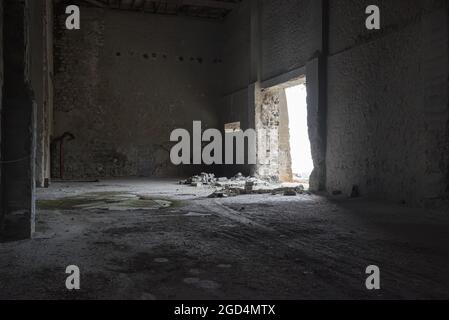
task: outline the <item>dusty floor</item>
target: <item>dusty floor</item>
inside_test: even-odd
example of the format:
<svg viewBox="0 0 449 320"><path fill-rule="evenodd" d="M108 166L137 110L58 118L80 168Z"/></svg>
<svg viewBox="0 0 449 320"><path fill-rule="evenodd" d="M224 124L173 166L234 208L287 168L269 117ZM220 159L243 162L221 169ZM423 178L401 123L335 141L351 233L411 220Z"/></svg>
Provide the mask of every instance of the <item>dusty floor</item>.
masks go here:
<svg viewBox="0 0 449 320"><path fill-rule="evenodd" d="M35 239L10 243L0 243L0 298L125 299L311 299L449 298L449 214L407 208L402 206L359 199L330 199L314 195L300 195L293 197L278 195L251 195L220 199L208 199L211 189L177 185L174 181L122 180L108 180L95 183L54 183L49 190L40 189L37 231ZM382 290L373 292L365 289L365 269L370 263L380 266ZM65 287L65 267L74 264L81 269L81 291L69 292Z"/></svg>

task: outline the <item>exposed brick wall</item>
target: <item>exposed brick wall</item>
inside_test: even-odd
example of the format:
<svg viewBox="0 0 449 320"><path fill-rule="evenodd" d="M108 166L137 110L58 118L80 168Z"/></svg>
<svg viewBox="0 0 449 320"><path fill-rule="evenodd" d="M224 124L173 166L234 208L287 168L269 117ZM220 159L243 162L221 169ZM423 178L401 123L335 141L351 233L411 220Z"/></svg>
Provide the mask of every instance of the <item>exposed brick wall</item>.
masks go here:
<svg viewBox="0 0 449 320"><path fill-rule="evenodd" d="M81 31L70 31L63 28L65 15L60 12L56 30L55 119L54 137L68 131L75 135L75 140L64 143L65 178L133 176L169 176L182 174L192 169L172 166L169 159L170 144L169 139L171 131L177 128L192 129L192 120L203 120L203 128L218 126L218 107L223 60L221 48L222 23L203 20L87 8L81 9ZM58 176L58 158L56 152L53 161L53 176Z"/></svg>

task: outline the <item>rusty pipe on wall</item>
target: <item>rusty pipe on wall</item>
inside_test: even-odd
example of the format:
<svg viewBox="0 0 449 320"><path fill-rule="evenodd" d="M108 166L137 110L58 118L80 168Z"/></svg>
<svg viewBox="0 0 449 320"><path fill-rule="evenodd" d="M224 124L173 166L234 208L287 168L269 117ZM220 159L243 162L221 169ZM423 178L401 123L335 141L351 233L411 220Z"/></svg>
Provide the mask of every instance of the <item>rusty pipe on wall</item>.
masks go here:
<svg viewBox="0 0 449 320"><path fill-rule="evenodd" d="M62 179L64 178L64 151L63 147L64 143L64 140L70 141L75 139L75 137L72 133L68 132L66 132L60 136L53 139L51 143L53 144L58 143L59 143L59 178Z"/></svg>

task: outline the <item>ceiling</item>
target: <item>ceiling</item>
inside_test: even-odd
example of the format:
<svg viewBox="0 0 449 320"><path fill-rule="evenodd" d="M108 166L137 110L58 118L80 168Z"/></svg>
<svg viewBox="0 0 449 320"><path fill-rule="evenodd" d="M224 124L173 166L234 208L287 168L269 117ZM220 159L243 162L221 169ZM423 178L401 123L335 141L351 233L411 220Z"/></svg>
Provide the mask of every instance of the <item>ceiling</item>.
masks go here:
<svg viewBox="0 0 449 320"><path fill-rule="evenodd" d="M181 15L193 17L216 19L222 19L228 15L231 11L237 7L242 0L82 0L86 3L93 6L120 10L137 11L156 14L177 15Z"/></svg>

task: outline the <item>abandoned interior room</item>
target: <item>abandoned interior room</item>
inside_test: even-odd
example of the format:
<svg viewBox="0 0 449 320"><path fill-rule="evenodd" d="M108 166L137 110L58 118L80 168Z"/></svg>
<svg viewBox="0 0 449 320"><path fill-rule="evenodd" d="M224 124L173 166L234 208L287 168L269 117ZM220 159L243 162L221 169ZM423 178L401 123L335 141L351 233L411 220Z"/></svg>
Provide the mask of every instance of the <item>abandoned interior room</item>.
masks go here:
<svg viewBox="0 0 449 320"><path fill-rule="evenodd" d="M0 153L0 299L122 299L139 300L220 299L449 299L449 1L441 0L1 0L0 5L0 101L1 118ZM367 8L374 4L379 10L380 26L369 29ZM81 278L67 284L68 270L75 270ZM379 276L370 284L370 269Z"/></svg>

